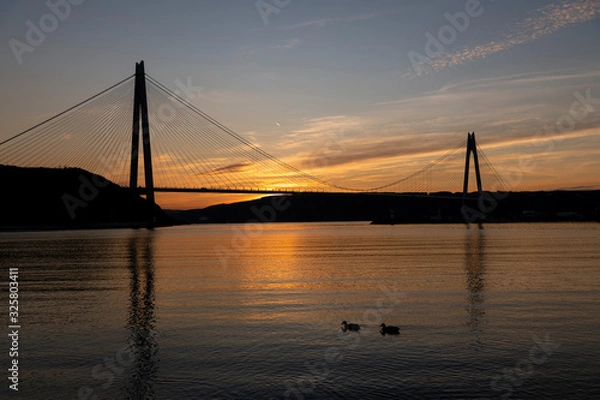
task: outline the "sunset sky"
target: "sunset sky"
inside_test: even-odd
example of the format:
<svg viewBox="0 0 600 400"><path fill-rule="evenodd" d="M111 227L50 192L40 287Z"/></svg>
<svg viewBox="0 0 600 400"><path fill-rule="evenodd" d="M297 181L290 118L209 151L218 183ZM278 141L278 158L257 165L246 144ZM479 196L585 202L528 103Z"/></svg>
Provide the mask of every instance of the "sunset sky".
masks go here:
<svg viewBox="0 0 600 400"><path fill-rule="evenodd" d="M211 116L266 151L300 169L337 184L356 187L371 187L398 179L425 165L465 139L467 132L476 131L478 142L499 172L507 174L511 190L600 189L600 0L542 1L481 0L368 0L265 0L81 1L61 1L5 0L0 3L0 122L0 142L100 91L133 73L135 61L145 60L147 73ZM188 208L241 199L241 197L203 195L160 195L157 200L164 208ZM31 33L32 28L46 28L42 38Z"/></svg>

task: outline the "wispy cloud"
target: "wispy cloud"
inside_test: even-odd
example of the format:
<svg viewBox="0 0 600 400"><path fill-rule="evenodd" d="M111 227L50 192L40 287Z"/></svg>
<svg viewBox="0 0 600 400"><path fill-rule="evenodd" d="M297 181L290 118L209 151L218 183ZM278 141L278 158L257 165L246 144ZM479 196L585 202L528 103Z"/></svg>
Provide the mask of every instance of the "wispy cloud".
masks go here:
<svg viewBox="0 0 600 400"><path fill-rule="evenodd" d="M448 83L434 92L425 92L425 94L441 93L460 88L464 89L479 89L502 88L508 85L512 85L521 88L525 85L544 85L562 83L570 83L574 81L581 83L590 78L600 78L600 71L591 71L587 70L577 71L570 71L551 70L539 72L529 72L504 76L499 76L487 78L473 79L466 81Z"/></svg>
<svg viewBox="0 0 600 400"><path fill-rule="evenodd" d="M369 160L387 159L395 157L416 156L422 157L431 156L435 158L436 155L441 154L448 151L448 146L455 145L451 140L457 138L451 137L446 137L446 140L439 141L432 146L432 141L428 140L423 140L425 135L403 135L403 136L391 138L365 138L349 141L340 146L341 151L337 151L331 154L327 154L327 167L350 164L357 162L362 163ZM297 163L302 168L306 168L314 165L313 159L315 153L304 153L299 156Z"/></svg>
<svg viewBox="0 0 600 400"><path fill-rule="evenodd" d="M222 167L216 168L212 170L202 173L201 173L197 175L218 174L225 173L240 172L244 170L252 164L248 162L239 162L241 163L236 163L232 164Z"/></svg>
<svg viewBox="0 0 600 400"><path fill-rule="evenodd" d="M446 52L431 60L431 64L423 64L420 73L426 74L436 72L444 68L461 65L478 60L484 59L492 55L530 42L551 34L559 30L595 19L600 15L600 0L574 0L572 1L561 1L541 7L532 12L527 18L509 27L500 40L494 40L473 46L466 46L454 51ZM403 75L403 77L416 76L412 71Z"/></svg>
<svg viewBox="0 0 600 400"><path fill-rule="evenodd" d="M269 47L269 49L282 50L287 50L292 48L301 43L301 39L295 38L286 42L286 43L273 46Z"/></svg>
<svg viewBox="0 0 600 400"><path fill-rule="evenodd" d="M287 151L294 150L298 150L308 147L313 148L321 146L321 142L334 140L339 141L350 136L358 130L362 130L370 124L366 117L358 116L336 115L322 117L309 119L304 121L301 127L287 133L284 139L280 144L280 148Z"/></svg>
<svg viewBox="0 0 600 400"><path fill-rule="evenodd" d="M349 23L359 21L369 20L383 14L379 12L372 12L370 13L362 14L353 16L341 17L333 17L319 18L310 20L295 24L282 26L277 29L284 30L294 30L303 28L314 27L324 27L331 24L342 23Z"/></svg>
<svg viewBox="0 0 600 400"><path fill-rule="evenodd" d="M532 72L510 75L497 76L488 78L472 79L447 83L440 88L432 91L427 91L416 97L427 101L472 100L479 98L488 98L491 94L495 93L492 98L499 97L499 93L503 93L517 90L520 97L526 96L537 97L538 100L546 95L548 91L555 93L560 86L567 86L576 89L590 81L600 77L600 71L580 70L549 70L551 71ZM407 105L415 102L415 97L376 103L378 106L401 105Z"/></svg>

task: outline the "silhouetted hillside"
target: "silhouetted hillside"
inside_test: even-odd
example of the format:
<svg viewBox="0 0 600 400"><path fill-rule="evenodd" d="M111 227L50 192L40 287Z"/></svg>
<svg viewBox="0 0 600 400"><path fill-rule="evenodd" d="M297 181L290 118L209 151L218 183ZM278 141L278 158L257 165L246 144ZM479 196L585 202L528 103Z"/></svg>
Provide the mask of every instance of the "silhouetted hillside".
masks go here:
<svg viewBox="0 0 600 400"><path fill-rule="evenodd" d="M171 221L158 206L130 191L85 170L69 168L61 169L37 168L28 168L0 165L0 180L3 190L0 199L0 229L61 228L85 228L123 226L145 226L152 220L152 215L156 216L156 225L168 225Z"/></svg>
<svg viewBox="0 0 600 400"><path fill-rule="evenodd" d="M212 206L204 209L184 211L173 214L176 219L186 223L234 223L254 221L271 222L348 221L372 221L379 223L464 223L463 194L435 193L430 195L422 194L387 195L383 194L302 194L283 196L271 196L252 201ZM498 194L496 199L489 193L483 200L476 194L471 194L466 202L468 216L474 215L489 222L553 221L597 221L600 207L600 191L555 191L551 192L517 192ZM485 213L481 213L481 204Z"/></svg>

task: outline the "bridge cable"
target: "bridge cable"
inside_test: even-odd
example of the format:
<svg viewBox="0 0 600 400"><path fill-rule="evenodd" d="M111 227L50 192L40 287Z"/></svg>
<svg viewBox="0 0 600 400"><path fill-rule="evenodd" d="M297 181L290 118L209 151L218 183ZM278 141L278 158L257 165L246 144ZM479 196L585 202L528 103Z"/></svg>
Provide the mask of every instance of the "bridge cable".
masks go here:
<svg viewBox="0 0 600 400"><path fill-rule="evenodd" d="M118 86L122 84L135 76L135 74L122 80L97 94L92 96L81 102L41 122L12 137L0 142L0 146L1 146L41 126L57 118L96 98Z"/></svg>

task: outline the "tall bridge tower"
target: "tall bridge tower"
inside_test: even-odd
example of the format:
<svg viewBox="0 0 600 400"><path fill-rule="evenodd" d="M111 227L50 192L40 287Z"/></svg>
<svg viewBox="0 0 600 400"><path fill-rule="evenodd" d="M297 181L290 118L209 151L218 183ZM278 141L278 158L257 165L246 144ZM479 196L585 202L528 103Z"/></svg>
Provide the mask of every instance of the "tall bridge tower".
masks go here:
<svg viewBox="0 0 600 400"><path fill-rule="evenodd" d="M147 97L145 76L144 61L136 63L134 94L133 122L132 135L131 159L130 176L130 188L137 191L139 144L140 120L141 118L142 138L144 164L145 186L146 199L155 203L150 139Z"/></svg>
<svg viewBox="0 0 600 400"><path fill-rule="evenodd" d="M481 180L479 163L477 150L475 136L475 132L471 133L468 133L467 145L465 165L464 175L463 192L465 198L468 193L469 175L470 164L470 160L471 152L473 155L473 162L474 160L476 178L478 193L481 194L482 190L482 185Z"/></svg>

